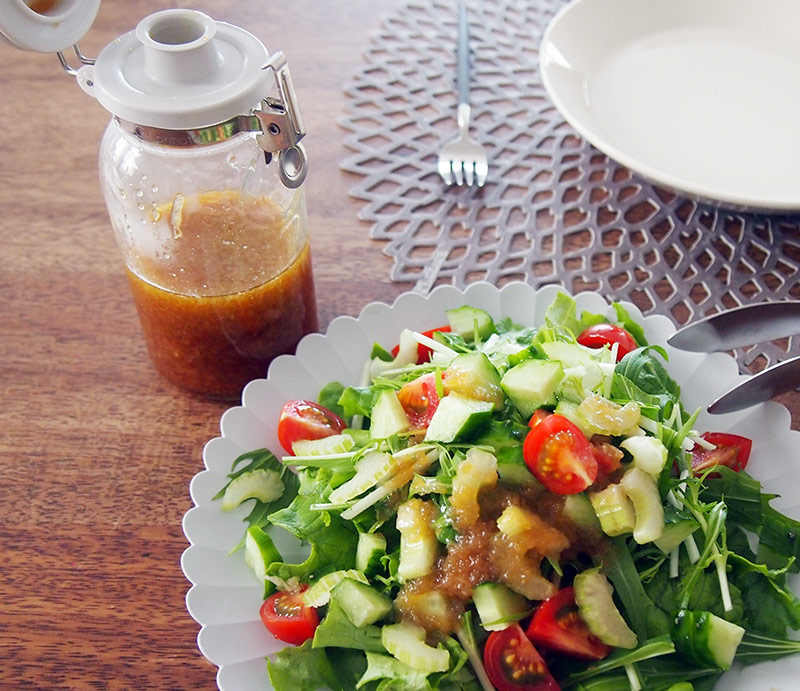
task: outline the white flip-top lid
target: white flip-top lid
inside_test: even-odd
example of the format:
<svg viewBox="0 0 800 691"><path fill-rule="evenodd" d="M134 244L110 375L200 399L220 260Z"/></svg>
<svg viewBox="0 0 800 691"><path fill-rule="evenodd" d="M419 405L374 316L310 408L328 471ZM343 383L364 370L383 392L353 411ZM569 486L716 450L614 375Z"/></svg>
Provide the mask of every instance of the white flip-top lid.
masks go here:
<svg viewBox="0 0 800 691"><path fill-rule="evenodd" d="M44 53L64 51L74 45L85 36L94 21L100 5L100 0L4 0L0 12L0 37L18 48Z"/></svg>
<svg viewBox="0 0 800 691"><path fill-rule="evenodd" d="M77 70L77 79L82 88L110 112L122 120L142 126L172 130L183 130L212 126L252 112L269 92L272 76L264 67L270 56L260 39L239 27L214 20L202 12L185 9L172 9L155 13L142 20L135 29L117 38L102 50L94 62ZM89 30L97 14L101 0L4 0L0 14L0 32L7 41L18 47L39 52L61 52L75 45Z"/></svg>
<svg viewBox="0 0 800 691"><path fill-rule="evenodd" d="M270 56L260 40L241 28L214 20L201 12L190 10L166 10L151 15L142 20L135 30L121 36L103 49L97 59L90 78L79 79L106 109L121 119L141 125L167 129L186 129L210 126L252 111L269 90L271 76L263 67Z"/></svg>

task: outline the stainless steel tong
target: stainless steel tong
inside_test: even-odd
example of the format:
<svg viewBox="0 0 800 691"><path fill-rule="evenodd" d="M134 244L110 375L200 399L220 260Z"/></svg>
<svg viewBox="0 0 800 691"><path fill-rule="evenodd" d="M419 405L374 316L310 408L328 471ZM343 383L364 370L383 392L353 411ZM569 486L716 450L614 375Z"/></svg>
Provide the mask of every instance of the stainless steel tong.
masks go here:
<svg viewBox="0 0 800 691"><path fill-rule="evenodd" d="M695 352L718 352L800 334L800 301L780 301L754 304L731 309L694 322L676 332L668 341L670 345L679 349ZM736 386L715 400L708 408L709 413L720 414L741 410L796 388L800 387L800 357L795 357L781 362L758 373Z"/></svg>

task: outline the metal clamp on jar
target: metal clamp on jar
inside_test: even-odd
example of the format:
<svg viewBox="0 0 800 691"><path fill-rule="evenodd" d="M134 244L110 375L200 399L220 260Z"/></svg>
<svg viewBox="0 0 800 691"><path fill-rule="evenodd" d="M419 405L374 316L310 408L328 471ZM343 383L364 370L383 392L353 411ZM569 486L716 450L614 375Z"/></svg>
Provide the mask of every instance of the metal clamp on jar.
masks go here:
<svg viewBox="0 0 800 691"><path fill-rule="evenodd" d="M318 328L303 189L308 163L302 140L305 133L285 56L280 52L270 55L259 39L240 28L192 10L168 10L145 17L136 28L107 45L95 60L84 57L77 44L96 16L99 0L50 2L50 9L37 11L16 0L0 26L4 37L20 48L57 53L64 68L113 115L100 147L100 178L112 225L123 257L148 348L157 369L171 381L194 392L221 397L238 396L249 379L265 376L268 363L277 355L293 351L302 336ZM64 53L72 46L80 66L72 68Z"/></svg>

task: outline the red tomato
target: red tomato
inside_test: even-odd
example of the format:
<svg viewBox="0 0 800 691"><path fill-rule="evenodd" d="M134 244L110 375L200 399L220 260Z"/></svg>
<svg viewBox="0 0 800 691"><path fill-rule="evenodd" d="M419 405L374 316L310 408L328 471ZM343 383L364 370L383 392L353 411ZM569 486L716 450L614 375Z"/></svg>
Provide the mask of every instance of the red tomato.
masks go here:
<svg viewBox="0 0 800 691"><path fill-rule="evenodd" d="M601 641L591 633L579 613L572 586L560 590L553 596L541 604L536 611L526 632L531 641L536 645L574 657L584 659L599 660L605 658L613 649Z"/></svg>
<svg viewBox="0 0 800 691"><path fill-rule="evenodd" d="M398 391L397 396L411 422L412 429L423 429L427 428L434 413L439 405L440 399L436 387L436 374L431 372L407 383Z"/></svg>
<svg viewBox="0 0 800 691"><path fill-rule="evenodd" d="M484 650L484 663L489 679L498 691L559 691L559 687L549 672L543 659L529 639L525 635L519 624L514 624L500 631L494 631L489 635Z"/></svg>
<svg viewBox="0 0 800 691"><path fill-rule="evenodd" d="M418 343L418 351L417 364L423 364L430 361L431 357L433 351L428 347ZM451 326L443 326L423 332L422 335L432 338L434 333L439 332L451 332ZM396 357L399 351L399 344L391 350L391 354Z"/></svg>
<svg viewBox="0 0 800 691"><path fill-rule="evenodd" d="M749 459L753 442L748 438L734 434L707 432L700 436L717 447L713 449L706 449L698 446L693 450L691 463L693 474L698 475L702 474L709 468L719 465L724 465L738 472L744 469Z"/></svg>
<svg viewBox="0 0 800 691"><path fill-rule="evenodd" d="M315 631L319 623L319 618L315 608L306 606L303 599L302 591L293 593L279 591L268 598L262 605L260 609L260 616L267 630L276 638L287 643L298 645L313 637Z"/></svg>
<svg viewBox="0 0 800 691"><path fill-rule="evenodd" d="M552 413L544 408L540 408L535 411L531 417L528 423L528 428L533 428L536 426Z"/></svg>
<svg viewBox="0 0 800 691"><path fill-rule="evenodd" d="M598 464L599 471L609 475L618 470L621 466L621 461L624 455L622 451L607 440L596 435L590 442L596 459Z"/></svg>
<svg viewBox="0 0 800 691"><path fill-rule="evenodd" d="M289 454L293 454L292 443L298 440L309 440L318 439L338 434L346 427L346 423L336 414L317 403L303 400L295 400L285 403L281 411L277 431L280 444Z"/></svg>
<svg viewBox="0 0 800 691"><path fill-rule="evenodd" d="M604 323L599 323L591 326L584 330L577 338L578 343L590 348L601 348L607 345L611 347L614 343L618 343L617 358L618 362L624 355L638 347L636 342L629 332L623 328L612 324Z"/></svg>
<svg viewBox="0 0 800 691"><path fill-rule="evenodd" d="M574 494L583 491L595 481L598 471L598 464L592 447L587 438L579 428L566 418L559 414L550 414L528 432L523 447L524 460L531 471L549 490L558 494Z"/></svg>

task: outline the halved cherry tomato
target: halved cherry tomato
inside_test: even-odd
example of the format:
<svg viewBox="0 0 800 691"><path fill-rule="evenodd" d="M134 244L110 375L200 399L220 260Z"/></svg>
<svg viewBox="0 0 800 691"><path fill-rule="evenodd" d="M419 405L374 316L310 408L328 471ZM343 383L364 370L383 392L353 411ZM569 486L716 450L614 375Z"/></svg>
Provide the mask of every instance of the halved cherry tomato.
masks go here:
<svg viewBox="0 0 800 691"><path fill-rule="evenodd" d="M294 400L285 403L281 411L277 431L280 444L289 454L293 454L292 443L298 440L309 440L318 439L338 434L346 427L346 423L336 414L324 407L314 402L302 400Z"/></svg>
<svg viewBox="0 0 800 691"><path fill-rule="evenodd" d="M433 351L428 347L418 343L418 351L417 364L423 364L430 361ZM432 338L434 333L439 332L451 332L451 326L442 326L421 333L425 336ZM399 344L391 350L391 354L396 357L399 351Z"/></svg>
<svg viewBox="0 0 800 691"><path fill-rule="evenodd" d="M513 624L505 629L491 633L488 638L483 653L485 668L490 681L498 691L559 691L559 686L550 674L542 657L524 633L519 624Z"/></svg>
<svg viewBox="0 0 800 691"><path fill-rule="evenodd" d="M303 598L302 591L293 593L279 591L268 598L262 605L260 609L260 616L267 630L276 638L287 643L298 645L313 637L315 631L319 623L319 618L315 608L305 605Z"/></svg>
<svg viewBox="0 0 800 691"><path fill-rule="evenodd" d="M572 586L560 590L538 607L525 633L535 645L582 659L599 660L605 658L613 649L601 641L591 633L579 613Z"/></svg>
<svg viewBox="0 0 800 691"><path fill-rule="evenodd" d="M590 348L601 348L607 345L611 347L614 343L618 343L617 358L618 363L624 355L638 347L636 341L628 331L621 327L612 324L604 323L600 323L591 326L584 330L577 338L578 343Z"/></svg>
<svg viewBox="0 0 800 691"><path fill-rule="evenodd" d="M534 428L547 417L551 414L547 409L541 408L535 411L532 415L528 423L528 428Z"/></svg>
<svg viewBox="0 0 800 691"><path fill-rule="evenodd" d="M560 494L574 494L583 491L595 481L598 471L598 463L591 445L581 430L573 423L561 415L555 413L546 417L528 432L523 447L523 456L528 467L540 482L551 491Z"/></svg>
<svg viewBox="0 0 800 691"><path fill-rule="evenodd" d="M436 386L436 374L431 372L407 383L397 392L398 398L410 421L413 429L423 429L427 428L440 401Z"/></svg>
<svg viewBox="0 0 800 691"><path fill-rule="evenodd" d="M700 475L713 466L724 465L738 472L744 469L749 459L752 446L751 439L731 433L707 432L700 436L705 440L715 445L715 449L707 449L697 446L693 450L691 463L693 474Z"/></svg>
<svg viewBox="0 0 800 691"><path fill-rule="evenodd" d="M594 454L598 464L599 471L609 475L618 470L621 466L621 461L624 456L623 452L611 443L609 438L595 435L590 441Z"/></svg>

